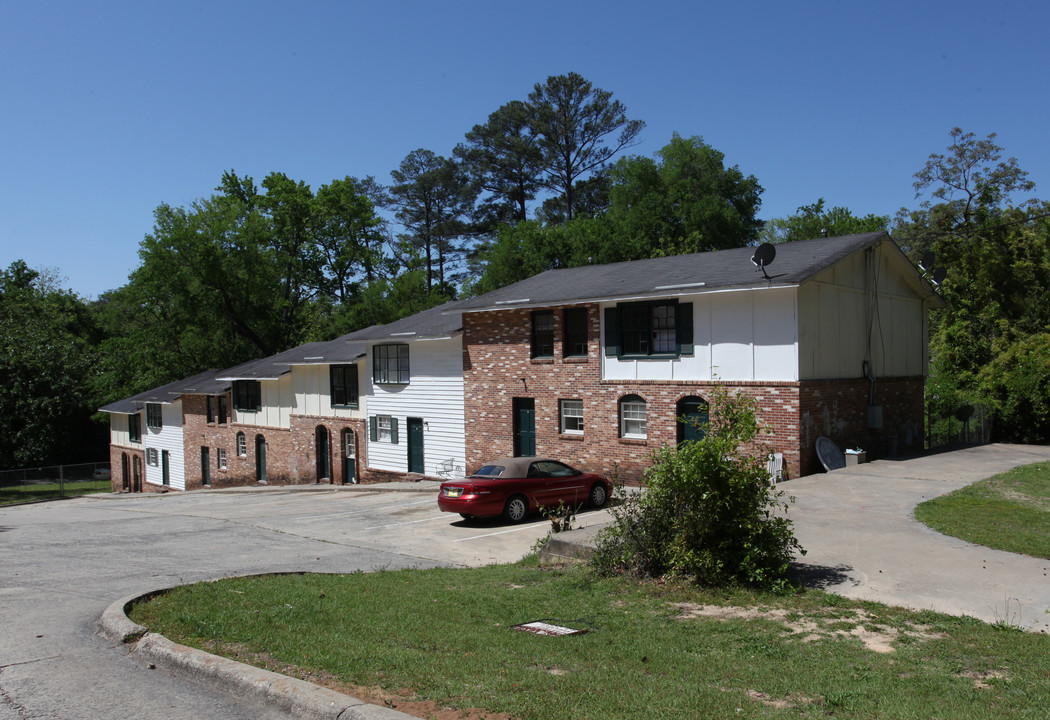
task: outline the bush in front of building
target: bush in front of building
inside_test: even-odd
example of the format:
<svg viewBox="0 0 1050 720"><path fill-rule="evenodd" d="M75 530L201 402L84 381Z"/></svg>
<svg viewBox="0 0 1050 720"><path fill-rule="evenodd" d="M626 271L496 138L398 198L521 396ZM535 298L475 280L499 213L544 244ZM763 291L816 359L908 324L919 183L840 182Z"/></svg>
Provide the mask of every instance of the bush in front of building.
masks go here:
<svg viewBox="0 0 1050 720"><path fill-rule="evenodd" d="M788 572L794 552L805 553L793 535L792 524L782 511L784 494L771 486L767 469L768 450L756 440L760 434L754 401L741 394L731 394L723 388L711 400L711 421L702 439L684 442L676 447L665 446L653 453L651 466L645 471L645 491L627 495L614 511L614 521L599 538L593 561L599 572L653 578L668 577L687 578L706 586L738 585L783 591L792 587Z"/></svg>

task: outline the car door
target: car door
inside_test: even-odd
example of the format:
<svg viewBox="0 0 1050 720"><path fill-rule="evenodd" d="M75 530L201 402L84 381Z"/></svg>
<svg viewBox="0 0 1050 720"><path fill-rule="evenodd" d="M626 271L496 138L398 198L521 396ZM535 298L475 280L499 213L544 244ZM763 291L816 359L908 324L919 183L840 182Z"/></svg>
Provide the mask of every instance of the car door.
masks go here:
<svg viewBox="0 0 1050 720"><path fill-rule="evenodd" d="M534 476L542 481L536 496L539 504L545 507L557 507L560 503L566 505L581 504L586 497L586 490L580 490L581 477L574 469L558 461L543 460L532 463L530 467L530 477Z"/></svg>

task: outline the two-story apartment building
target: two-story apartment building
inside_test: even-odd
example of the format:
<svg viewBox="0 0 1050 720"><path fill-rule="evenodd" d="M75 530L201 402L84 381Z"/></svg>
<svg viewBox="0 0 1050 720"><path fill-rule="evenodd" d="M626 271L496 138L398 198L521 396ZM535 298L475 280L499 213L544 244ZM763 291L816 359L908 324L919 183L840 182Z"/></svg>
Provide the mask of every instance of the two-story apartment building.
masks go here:
<svg viewBox="0 0 1050 720"><path fill-rule="evenodd" d="M253 484L351 483L380 481L413 473L438 477L462 476L464 464L461 321L448 304L384 326L376 326L326 342L316 342L220 371L208 371L100 408L111 415L111 462L114 491L166 491Z"/></svg>
<svg viewBox="0 0 1050 720"><path fill-rule="evenodd" d="M774 262L764 269L753 262L754 247L611 264L552 270L457 305L464 325L464 373L467 467L501 455L550 455L630 481L639 481L653 449L682 440L692 430L690 420L706 416L712 391L719 386L749 395L757 402L760 422L775 432L768 440L769 450L783 453L789 475L819 471L814 445L819 436L884 454L921 443L923 385L927 366L927 313L943 303L885 232L780 244Z"/></svg>
<svg viewBox="0 0 1050 720"><path fill-rule="evenodd" d="M638 482L653 450L691 436L694 421L706 418L715 388L744 393L756 400L760 422L774 431L765 444L784 457L788 476L819 471L814 442L823 435L843 446L860 445L878 457L921 445L923 389L927 364L927 314L943 302L885 232L780 244L773 264L758 268L748 248L549 271L486 295L438 307L384 326L374 326L325 343L311 343L223 371L212 371L109 405L115 490L187 489L256 483L371 482L414 476L457 478L493 458L508 455L551 455L584 468Z"/></svg>

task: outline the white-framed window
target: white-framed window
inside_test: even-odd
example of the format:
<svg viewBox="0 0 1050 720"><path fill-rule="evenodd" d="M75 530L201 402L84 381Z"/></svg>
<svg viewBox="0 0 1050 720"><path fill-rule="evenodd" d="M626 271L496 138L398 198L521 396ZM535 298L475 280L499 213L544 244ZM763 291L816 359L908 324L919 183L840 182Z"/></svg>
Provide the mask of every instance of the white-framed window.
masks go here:
<svg viewBox="0 0 1050 720"><path fill-rule="evenodd" d="M217 448L217 468L220 470L227 470L227 458L226 449L222 448Z"/></svg>
<svg viewBox="0 0 1050 720"><path fill-rule="evenodd" d="M409 366L409 346L405 344L393 344L389 345L376 345L373 350L373 381L377 384L409 384L410 377Z"/></svg>
<svg viewBox="0 0 1050 720"><path fill-rule="evenodd" d="M157 449L153 448L147 448L145 453L146 457L146 464L155 467L159 465L158 458L158 454Z"/></svg>
<svg viewBox="0 0 1050 720"><path fill-rule="evenodd" d="M238 457L246 457L246 435L242 432L238 432L236 436L236 449Z"/></svg>
<svg viewBox="0 0 1050 720"><path fill-rule="evenodd" d="M398 444L398 420L392 416L386 415L377 415L371 417L369 422L370 430L370 439L374 442L384 442L394 444Z"/></svg>
<svg viewBox="0 0 1050 720"><path fill-rule="evenodd" d="M579 435L583 434L584 427L583 414L583 400L560 400L560 432L564 434L574 434Z"/></svg>
<svg viewBox="0 0 1050 720"><path fill-rule="evenodd" d="M646 422L647 414L645 401L637 395L630 395L622 398L619 403L620 417L620 436L626 438L645 439L647 435L647 426Z"/></svg>

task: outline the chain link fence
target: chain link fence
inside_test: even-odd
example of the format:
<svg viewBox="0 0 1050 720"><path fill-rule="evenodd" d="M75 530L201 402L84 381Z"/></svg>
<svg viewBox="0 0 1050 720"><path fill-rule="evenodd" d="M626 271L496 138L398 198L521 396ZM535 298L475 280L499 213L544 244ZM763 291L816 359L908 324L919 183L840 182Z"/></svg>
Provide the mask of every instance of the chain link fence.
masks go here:
<svg viewBox="0 0 1050 720"><path fill-rule="evenodd" d="M957 444L986 444L990 442L992 426L992 415L986 406L965 404L960 406L947 408L933 403L927 403L927 446L931 449Z"/></svg>
<svg viewBox="0 0 1050 720"><path fill-rule="evenodd" d="M111 491L111 470L108 462L98 462L61 465L0 471L0 504L7 504L70 497L93 493Z"/></svg>

